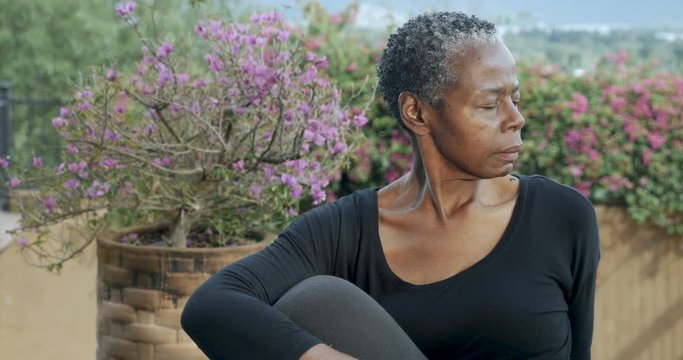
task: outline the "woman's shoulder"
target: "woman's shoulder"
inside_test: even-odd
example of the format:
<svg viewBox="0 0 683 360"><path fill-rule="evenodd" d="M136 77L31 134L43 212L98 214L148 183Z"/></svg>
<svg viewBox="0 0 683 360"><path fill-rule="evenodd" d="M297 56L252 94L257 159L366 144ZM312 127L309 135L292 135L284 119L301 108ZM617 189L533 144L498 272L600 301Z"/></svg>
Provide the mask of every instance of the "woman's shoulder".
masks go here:
<svg viewBox="0 0 683 360"><path fill-rule="evenodd" d="M560 201L564 205L573 205L583 207L588 207L593 208L592 204L588 198L576 189L570 186L561 183L542 175L534 174L536 175L524 175L519 177L527 182L529 190L534 192L537 197L541 200L551 202L556 202Z"/></svg>
<svg viewBox="0 0 683 360"><path fill-rule="evenodd" d="M566 221L573 226L580 224L585 224L587 220L595 221L595 210L590 200L576 189L541 175L531 175L520 177L526 184L527 192L526 196L530 207L534 210L530 213L547 218L554 218L554 221Z"/></svg>
<svg viewBox="0 0 683 360"><path fill-rule="evenodd" d="M596 213L591 201L576 189L540 175L532 175L524 177L528 187L529 211L525 212L530 224L538 231L543 234L559 233L563 235L555 238L568 239L567 245L573 249L584 249L584 252L589 252L599 257L599 245Z"/></svg>

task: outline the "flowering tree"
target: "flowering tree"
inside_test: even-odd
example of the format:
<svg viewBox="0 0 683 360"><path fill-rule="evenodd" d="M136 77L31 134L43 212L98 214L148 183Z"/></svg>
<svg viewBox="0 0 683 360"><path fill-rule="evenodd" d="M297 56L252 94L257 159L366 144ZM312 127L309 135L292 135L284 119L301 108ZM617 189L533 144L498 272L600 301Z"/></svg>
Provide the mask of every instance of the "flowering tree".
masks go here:
<svg viewBox="0 0 683 360"><path fill-rule="evenodd" d="M326 77L327 59L301 47L277 12L253 15L250 24L228 24L215 20L199 22L194 30L199 41L191 50L179 53L171 42L144 39L143 56L135 71L127 72L111 68L94 73L86 85L80 86L71 106L64 108L52 121L65 143L63 163L53 169L43 168L41 158L34 158L32 169L20 169L0 158L0 166L9 170L9 188L14 190L24 187L38 190L37 198L23 203L21 228L14 230L24 251L35 264L53 267L74 256L96 237L100 230L122 220L135 224L164 222L168 229L164 236L168 244L175 247L224 245L265 223L281 223L297 213L297 203L306 196L316 204L325 200L325 189L361 134L360 129L367 121L362 112L350 112L340 105L340 93ZM87 225L90 230L88 240L77 246L55 237L47 226L69 220ZM117 4L116 13L137 29L136 2ZM32 242L23 238L21 232L31 229L39 234ZM137 243L143 242L139 234L129 234L122 240Z"/></svg>
<svg viewBox="0 0 683 360"><path fill-rule="evenodd" d="M325 55L329 61L331 75L335 83L347 96L351 107L367 107L367 115L373 120L363 130L366 137L365 146L358 146L352 157L352 166L347 170L338 192L344 194L359 188L380 186L394 180L410 168L412 161L412 150L409 145L409 138L397 127L395 119L389 113L380 93L376 93L377 78L375 66L386 43L391 27L384 30L373 30L365 28L358 28L355 24L358 7L357 3L349 4L342 12L330 13L316 0L309 0L304 7L304 12L307 22L307 34L304 45L310 50L314 50Z"/></svg>

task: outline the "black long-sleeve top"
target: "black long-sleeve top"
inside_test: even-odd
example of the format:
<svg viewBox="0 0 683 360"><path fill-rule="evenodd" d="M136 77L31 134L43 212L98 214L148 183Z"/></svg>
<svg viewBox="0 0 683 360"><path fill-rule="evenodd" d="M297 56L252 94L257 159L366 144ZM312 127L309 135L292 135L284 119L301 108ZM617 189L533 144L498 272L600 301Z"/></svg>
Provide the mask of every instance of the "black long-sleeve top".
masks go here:
<svg viewBox="0 0 683 360"><path fill-rule="evenodd" d="M540 176L520 176L519 195L509 223L500 241L487 256L469 268L449 278L426 285L415 285L404 282L391 271L382 250L378 232L377 189L360 190L333 203L316 208L299 217L267 248L222 269L198 289L188 301L182 317L183 328L211 359L297 359L307 350L321 341L298 326L271 305L292 286L304 279L319 274L333 275L349 280L378 301L399 324L429 359L589 359L593 327L593 310L596 270L600 255L595 212L590 202L575 190Z"/></svg>

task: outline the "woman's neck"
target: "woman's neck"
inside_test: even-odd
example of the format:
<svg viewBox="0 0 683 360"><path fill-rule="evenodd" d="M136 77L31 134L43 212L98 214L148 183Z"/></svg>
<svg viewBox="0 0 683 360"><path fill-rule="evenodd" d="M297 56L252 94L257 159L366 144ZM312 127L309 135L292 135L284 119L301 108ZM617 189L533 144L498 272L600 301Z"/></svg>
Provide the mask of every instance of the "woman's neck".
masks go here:
<svg viewBox="0 0 683 360"><path fill-rule="evenodd" d="M389 186L394 189L390 209L401 210L416 210L435 219L439 224L446 225L454 216L477 198L480 185L482 180L455 169L448 165L440 155L432 154L433 147L424 147L413 146L413 165L411 171Z"/></svg>

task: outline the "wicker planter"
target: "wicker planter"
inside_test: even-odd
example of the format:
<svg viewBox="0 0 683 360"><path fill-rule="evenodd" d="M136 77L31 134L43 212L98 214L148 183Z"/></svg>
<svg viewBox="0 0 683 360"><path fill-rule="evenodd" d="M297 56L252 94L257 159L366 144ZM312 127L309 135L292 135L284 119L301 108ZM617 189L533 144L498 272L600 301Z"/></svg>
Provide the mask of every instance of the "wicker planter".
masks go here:
<svg viewBox="0 0 683 360"><path fill-rule="evenodd" d="M265 247L271 241L265 240L255 244L217 248L193 248L181 249L131 245L115 242L117 233L110 232L98 240L98 262L97 285L98 315L97 326L97 360L122 359L130 360L177 359L207 359L180 327L180 315L189 295L212 274L228 264Z"/></svg>

